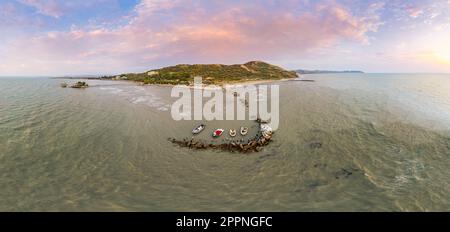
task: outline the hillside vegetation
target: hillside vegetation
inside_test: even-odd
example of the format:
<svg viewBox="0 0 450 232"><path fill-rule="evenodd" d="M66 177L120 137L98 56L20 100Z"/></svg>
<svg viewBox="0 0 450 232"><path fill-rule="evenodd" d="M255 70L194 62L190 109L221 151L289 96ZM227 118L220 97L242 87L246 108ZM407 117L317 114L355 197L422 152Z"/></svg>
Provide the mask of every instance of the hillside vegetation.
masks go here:
<svg viewBox="0 0 450 232"><path fill-rule="evenodd" d="M114 78L120 79L124 79L142 82L146 84L182 84L189 85L193 83L194 77L201 76L204 84L216 84L240 82L244 81L263 80L276 80L288 78L297 78L297 73L293 71L288 71L276 66L260 61L252 61L244 64L227 65L219 64L197 64L191 65L183 64L152 70L142 73L135 73L123 74Z"/></svg>

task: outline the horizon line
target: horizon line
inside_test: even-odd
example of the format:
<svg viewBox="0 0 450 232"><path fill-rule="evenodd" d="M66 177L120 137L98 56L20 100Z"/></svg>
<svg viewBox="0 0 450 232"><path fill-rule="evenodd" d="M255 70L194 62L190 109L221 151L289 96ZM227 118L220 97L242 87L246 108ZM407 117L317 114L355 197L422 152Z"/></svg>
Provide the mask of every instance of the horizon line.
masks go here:
<svg viewBox="0 0 450 232"><path fill-rule="evenodd" d="M21 78L19 77L26 78L65 78L63 77L72 78L76 78L91 77L112 76L125 74L123 73L121 74L85 74L63 75L0 75L0 78ZM298 74L301 75L318 75L339 74L393 74L433 74L450 75L450 72L367 72L361 71L363 73L345 73L345 71L359 71L361 70L346 70L342 71L326 70L310 70L313 71L333 71L338 73L314 73ZM287 70L290 71L296 71L294 70Z"/></svg>

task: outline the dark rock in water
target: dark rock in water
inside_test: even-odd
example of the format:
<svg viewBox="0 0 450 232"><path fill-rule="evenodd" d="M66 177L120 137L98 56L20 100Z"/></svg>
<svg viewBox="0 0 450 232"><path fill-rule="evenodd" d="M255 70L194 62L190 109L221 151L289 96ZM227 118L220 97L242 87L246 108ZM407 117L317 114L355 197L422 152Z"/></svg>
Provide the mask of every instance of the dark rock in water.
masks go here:
<svg viewBox="0 0 450 232"><path fill-rule="evenodd" d="M314 164L313 167L316 168L323 168L327 167L327 164L322 164L318 163L320 164Z"/></svg>
<svg viewBox="0 0 450 232"><path fill-rule="evenodd" d="M319 181L311 181L307 186L310 191L316 190L318 188L325 185L326 184Z"/></svg>
<svg viewBox="0 0 450 232"><path fill-rule="evenodd" d="M313 149L318 149L322 148L322 145L324 145L320 142L313 142L309 144L310 148Z"/></svg>
<svg viewBox="0 0 450 232"><path fill-rule="evenodd" d="M361 172L361 170L353 168L349 168L349 169L342 168L341 170L335 173L335 178L338 179L342 178L346 179L353 175L354 173Z"/></svg>
<svg viewBox="0 0 450 232"><path fill-rule="evenodd" d="M85 82L80 82L80 81L76 83L69 87L73 88L77 88L80 89L89 87L89 85Z"/></svg>

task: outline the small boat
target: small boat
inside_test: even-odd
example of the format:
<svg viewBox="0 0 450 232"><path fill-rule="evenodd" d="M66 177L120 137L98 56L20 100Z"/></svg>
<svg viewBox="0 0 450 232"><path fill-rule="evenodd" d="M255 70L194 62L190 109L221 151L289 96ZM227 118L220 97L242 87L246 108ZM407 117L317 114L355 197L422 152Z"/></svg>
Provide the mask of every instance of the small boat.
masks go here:
<svg viewBox="0 0 450 232"><path fill-rule="evenodd" d="M219 137L223 134L224 130L222 129L216 129L213 133L213 135L212 136L216 138L217 137Z"/></svg>
<svg viewBox="0 0 450 232"><path fill-rule="evenodd" d="M264 131L261 133L264 138L266 139L270 139L272 136L272 132L268 131Z"/></svg>
<svg viewBox="0 0 450 232"><path fill-rule="evenodd" d="M260 130L262 135L265 139L269 139L271 138L273 133L273 129L266 123L262 123L261 125L260 123Z"/></svg>
<svg viewBox="0 0 450 232"><path fill-rule="evenodd" d="M229 134L231 137L235 137L237 133L236 130L237 129L231 129L229 130Z"/></svg>
<svg viewBox="0 0 450 232"><path fill-rule="evenodd" d="M203 131L206 126L207 125L201 124L199 125L192 130L193 135L194 134L198 134Z"/></svg>
<svg viewBox="0 0 450 232"><path fill-rule="evenodd" d="M62 83L59 85L63 88L66 88L68 86L67 83Z"/></svg>
<svg viewBox="0 0 450 232"><path fill-rule="evenodd" d="M260 126L260 130L263 132L271 132L272 134L273 130L269 125L270 124L265 123L261 123Z"/></svg>
<svg viewBox="0 0 450 232"><path fill-rule="evenodd" d="M248 127L241 127L240 130L240 134L244 136L248 133Z"/></svg>

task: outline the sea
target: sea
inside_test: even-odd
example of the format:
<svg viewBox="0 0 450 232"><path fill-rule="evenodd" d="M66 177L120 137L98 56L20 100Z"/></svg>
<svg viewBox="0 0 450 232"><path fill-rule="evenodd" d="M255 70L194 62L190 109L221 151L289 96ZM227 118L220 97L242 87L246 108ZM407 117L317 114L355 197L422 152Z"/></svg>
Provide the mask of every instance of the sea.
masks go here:
<svg viewBox="0 0 450 232"><path fill-rule="evenodd" d="M191 130L200 123L206 124L202 139L218 143L226 141L227 134L215 140L210 137L213 128L237 128L246 124L252 132L258 127L252 120L238 121L175 121L171 115L171 106L178 99L171 96L171 86L141 86L133 82L88 80L89 88L83 89L60 88L62 82L72 83L77 80L65 80L46 77L0 77L0 211L236 211L450 211L450 74L312 74L299 77L310 81L284 81L269 83L279 86L279 125L272 138L272 142L259 152L241 153L217 150L194 150L174 145L167 138L192 138Z"/></svg>

